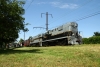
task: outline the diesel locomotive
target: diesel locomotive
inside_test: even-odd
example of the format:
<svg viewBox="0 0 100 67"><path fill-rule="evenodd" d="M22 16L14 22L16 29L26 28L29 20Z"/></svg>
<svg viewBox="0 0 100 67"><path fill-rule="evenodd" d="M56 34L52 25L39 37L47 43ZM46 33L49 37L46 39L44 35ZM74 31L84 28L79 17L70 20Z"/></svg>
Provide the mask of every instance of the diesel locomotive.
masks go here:
<svg viewBox="0 0 100 67"><path fill-rule="evenodd" d="M75 22L71 22L64 24L54 29L50 30L47 31L47 32L40 34L39 34L36 36L32 37L31 41L30 42L30 46L48 46L63 45L69 45L82 44L82 38L79 33L78 28L78 24Z"/></svg>

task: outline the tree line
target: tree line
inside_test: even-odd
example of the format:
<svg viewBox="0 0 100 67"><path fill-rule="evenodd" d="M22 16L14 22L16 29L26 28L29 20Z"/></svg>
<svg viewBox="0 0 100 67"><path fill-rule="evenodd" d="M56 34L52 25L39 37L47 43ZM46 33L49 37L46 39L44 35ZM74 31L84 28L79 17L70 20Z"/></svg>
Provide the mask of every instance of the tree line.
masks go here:
<svg viewBox="0 0 100 67"><path fill-rule="evenodd" d="M87 38L83 38L83 41L82 39L84 45L85 44L100 44L100 32L94 32L94 35L91 37Z"/></svg>

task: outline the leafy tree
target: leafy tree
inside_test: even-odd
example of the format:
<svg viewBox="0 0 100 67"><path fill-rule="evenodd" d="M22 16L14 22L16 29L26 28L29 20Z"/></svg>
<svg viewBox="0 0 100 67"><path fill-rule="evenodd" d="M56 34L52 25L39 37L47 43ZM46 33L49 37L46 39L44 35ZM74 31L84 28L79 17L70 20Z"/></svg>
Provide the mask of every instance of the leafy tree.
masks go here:
<svg viewBox="0 0 100 67"><path fill-rule="evenodd" d="M32 38L34 37L30 36L29 38L30 42L32 42Z"/></svg>
<svg viewBox="0 0 100 67"><path fill-rule="evenodd" d="M30 25L31 24L27 23L25 24L24 22L24 29L23 32L25 32L29 31L27 27L26 29L25 26Z"/></svg>
<svg viewBox="0 0 100 67"><path fill-rule="evenodd" d="M94 32L94 35L92 36L100 36L100 32Z"/></svg>
<svg viewBox="0 0 100 67"><path fill-rule="evenodd" d="M25 30L24 25L25 27L24 22L24 18L22 16L24 13L23 4L26 2L15 0L0 0L0 42L1 48L3 43L8 43L14 41L19 37L18 34L20 31L21 30Z"/></svg>
<svg viewBox="0 0 100 67"><path fill-rule="evenodd" d="M19 42L21 47L22 46L24 45L24 39L20 38Z"/></svg>
<svg viewBox="0 0 100 67"><path fill-rule="evenodd" d="M19 43L21 43L25 41L21 38L19 41Z"/></svg>

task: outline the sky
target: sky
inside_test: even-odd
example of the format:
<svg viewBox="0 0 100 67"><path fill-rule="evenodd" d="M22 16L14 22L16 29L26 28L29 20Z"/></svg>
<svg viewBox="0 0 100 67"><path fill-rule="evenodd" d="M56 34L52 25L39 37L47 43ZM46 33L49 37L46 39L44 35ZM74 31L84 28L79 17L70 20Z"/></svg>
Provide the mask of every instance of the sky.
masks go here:
<svg viewBox="0 0 100 67"><path fill-rule="evenodd" d="M53 18L52 19L51 15L48 15L48 18L49 30L51 30L59 26L69 22L74 22L78 23L78 30L81 31L81 36L84 37L89 37L93 36L94 32L98 31L99 33L100 31L100 0L25 0L26 2L24 6L23 7L25 10L25 14L23 16L25 19L25 23L29 23L30 24L25 27L29 29L29 31L25 33L25 39L28 39L31 35L32 37L42 33L46 32L46 30L41 28L42 29L38 28L34 28L33 30L33 27L42 27L46 28L46 12L48 12L48 14L52 14ZM20 38L24 39L24 32L22 31L20 31L18 40L20 40ZM45 14L42 14L42 18L41 16L41 13L43 13Z"/></svg>

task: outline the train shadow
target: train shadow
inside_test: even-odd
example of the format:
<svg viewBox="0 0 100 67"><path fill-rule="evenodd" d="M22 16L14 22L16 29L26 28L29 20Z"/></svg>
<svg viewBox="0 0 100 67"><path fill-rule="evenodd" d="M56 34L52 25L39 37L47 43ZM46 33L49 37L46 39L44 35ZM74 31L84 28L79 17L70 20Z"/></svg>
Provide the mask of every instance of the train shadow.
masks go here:
<svg viewBox="0 0 100 67"><path fill-rule="evenodd" d="M5 50L0 50L0 54L4 54L9 55L10 54L14 54L19 53L17 54L28 53L44 53L42 52L38 49L25 50L19 50L11 49L7 49Z"/></svg>

